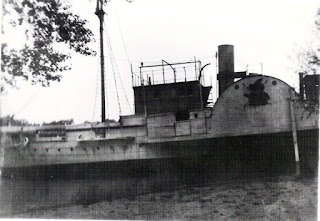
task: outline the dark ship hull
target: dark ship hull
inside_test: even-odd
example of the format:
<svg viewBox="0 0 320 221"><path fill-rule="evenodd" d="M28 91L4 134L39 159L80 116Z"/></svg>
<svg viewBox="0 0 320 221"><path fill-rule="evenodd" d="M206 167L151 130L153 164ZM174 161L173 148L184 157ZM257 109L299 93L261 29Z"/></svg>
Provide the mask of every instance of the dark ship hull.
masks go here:
<svg viewBox="0 0 320 221"><path fill-rule="evenodd" d="M210 176L216 175L221 177L227 174L242 177L251 173L258 173L267 175L271 175L279 173L293 173L296 168L295 155L293 145L292 132L284 132L282 133L215 138L186 141L165 142L158 144L160 148L168 148L176 150L172 157L153 159L141 159L118 161L111 161L84 163L48 165L9 168L5 168L2 172L2 177L29 178L60 178L65 179L110 178L119 177L119 173L125 176L138 176L143 177L152 174L170 170L173 173L183 176L196 173L209 173ZM319 157L318 159L319 129L297 131L301 172L306 174L317 173Z"/></svg>

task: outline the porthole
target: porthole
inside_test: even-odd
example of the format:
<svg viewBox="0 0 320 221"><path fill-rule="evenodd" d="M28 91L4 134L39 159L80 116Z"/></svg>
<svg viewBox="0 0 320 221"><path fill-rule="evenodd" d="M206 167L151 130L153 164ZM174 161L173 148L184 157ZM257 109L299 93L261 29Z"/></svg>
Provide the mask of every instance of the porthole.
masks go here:
<svg viewBox="0 0 320 221"><path fill-rule="evenodd" d="M97 147L97 150L101 149L99 148L101 147Z"/></svg>
<svg viewBox="0 0 320 221"><path fill-rule="evenodd" d="M33 150L36 152L36 149Z"/></svg>
<svg viewBox="0 0 320 221"><path fill-rule="evenodd" d="M60 153L60 148L58 150Z"/></svg>
<svg viewBox="0 0 320 221"><path fill-rule="evenodd" d="M277 81L272 81L272 85L275 86L277 85Z"/></svg>
<svg viewBox="0 0 320 221"><path fill-rule="evenodd" d="M235 85L234 87L237 91L239 89L239 85Z"/></svg>
<svg viewBox="0 0 320 221"><path fill-rule="evenodd" d="M86 150L86 148L84 148L82 149Z"/></svg>
<svg viewBox="0 0 320 221"><path fill-rule="evenodd" d="M73 148L70 148L71 151L73 151Z"/></svg>
<svg viewBox="0 0 320 221"><path fill-rule="evenodd" d="M194 114L194 117L197 118L198 118L198 114Z"/></svg>
<svg viewBox="0 0 320 221"><path fill-rule="evenodd" d="M48 152L48 148L46 148L46 152Z"/></svg>

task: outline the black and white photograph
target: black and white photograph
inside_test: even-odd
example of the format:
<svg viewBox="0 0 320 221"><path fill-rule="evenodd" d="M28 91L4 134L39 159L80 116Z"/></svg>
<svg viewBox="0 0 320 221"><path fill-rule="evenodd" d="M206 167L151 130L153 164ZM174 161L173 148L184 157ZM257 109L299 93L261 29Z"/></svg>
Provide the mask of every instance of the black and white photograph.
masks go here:
<svg viewBox="0 0 320 221"><path fill-rule="evenodd" d="M117 220L318 220L319 211L318 206L320 43L320 1L313 0L96 0L2 0L1 15L0 132L0 219Z"/></svg>

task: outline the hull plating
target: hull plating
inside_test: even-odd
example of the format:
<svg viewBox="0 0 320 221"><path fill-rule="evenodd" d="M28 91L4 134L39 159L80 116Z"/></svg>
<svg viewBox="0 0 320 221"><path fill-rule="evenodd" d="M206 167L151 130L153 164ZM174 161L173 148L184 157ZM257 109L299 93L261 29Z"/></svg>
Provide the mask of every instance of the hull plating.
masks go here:
<svg viewBox="0 0 320 221"><path fill-rule="evenodd" d="M95 161L83 160L82 163L67 163L13 167L2 168L2 176L18 176L37 177L41 176L50 177L83 178L102 177L123 174L141 173L161 170L161 168L165 168L169 161L175 165L175 167L185 170L198 170L209 171L212 173L222 174L232 168L237 168L238 172L242 172L254 170L270 173L286 170L293 170L295 167L295 160L292 135L291 133L275 133L275 134L229 137L210 139L205 139L181 142L163 142L153 144L143 145L147 150L153 151L155 157L146 159L142 158L138 159L111 161ZM318 154L319 130L298 131L300 164L302 171L309 172L313 172L317 171L318 165ZM94 154L102 154L98 152ZM91 158L95 158L92 154Z"/></svg>

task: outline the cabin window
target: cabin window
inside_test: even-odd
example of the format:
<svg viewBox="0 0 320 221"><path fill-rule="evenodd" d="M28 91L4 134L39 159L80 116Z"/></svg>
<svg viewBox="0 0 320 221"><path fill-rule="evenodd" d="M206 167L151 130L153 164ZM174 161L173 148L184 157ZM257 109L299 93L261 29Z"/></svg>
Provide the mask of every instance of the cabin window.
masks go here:
<svg viewBox="0 0 320 221"><path fill-rule="evenodd" d="M188 120L189 118L189 111L187 110L184 110L180 111L175 114L177 122L178 121Z"/></svg>

